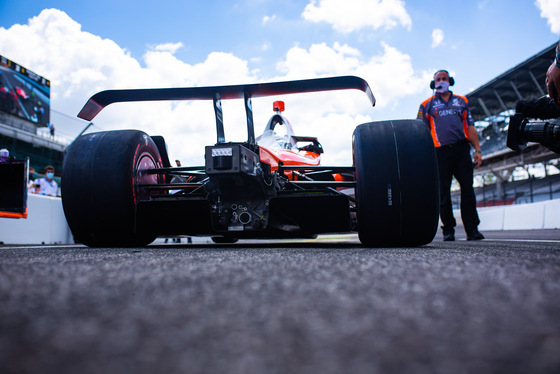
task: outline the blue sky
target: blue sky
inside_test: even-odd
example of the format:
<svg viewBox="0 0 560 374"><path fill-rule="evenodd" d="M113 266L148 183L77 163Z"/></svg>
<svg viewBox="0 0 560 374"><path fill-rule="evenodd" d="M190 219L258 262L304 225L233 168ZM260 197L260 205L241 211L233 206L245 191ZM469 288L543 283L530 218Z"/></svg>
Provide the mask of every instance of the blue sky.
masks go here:
<svg viewBox="0 0 560 374"><path fill-rule="evenodd" d="M89 97L97 91L114 88L177 87L248 83L342 75L359 75L368 81L377 99L377 106L371 109L362 93L345 92L320 95L307 94L286 96L286 114L298 135L317 135L326 150L323 163L350 164L351 132L356 125L368 121L414 117L421 101L432 94L428 86L434 70L446 68L456 77L455 93L465 94L556 42L560 34L560 0L514 1L508 0L448 1L350 0L273 0L203 1L188 0L132 1L65 1L0 0L0 54L50 79L52 84L51 106L57 112L75 116ZM168 140L171 154L186 164L199 163L204 145L215 142L214 118L208 103L189 103L119 104L109 107L94 119L92 131L135 127L152 134L163 134ZM228 104L224 108L227 140L243 140L244 128L242 104ZM53 121L60 135L76 136L85 124L53 113ZM272 97L254 101L257 136L271 113Z"/></svg>

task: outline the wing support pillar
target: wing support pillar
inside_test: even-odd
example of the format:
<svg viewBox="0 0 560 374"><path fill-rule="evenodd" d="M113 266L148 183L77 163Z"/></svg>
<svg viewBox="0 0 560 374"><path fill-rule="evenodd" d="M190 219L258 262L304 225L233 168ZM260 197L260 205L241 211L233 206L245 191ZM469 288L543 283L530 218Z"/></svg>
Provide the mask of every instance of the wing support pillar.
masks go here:
<svg viewBox="0 0 560 374"><path fill-rule="evenodd" d="M251 95L249 94L247 90L244 90L244 98L245 108L247 120L248 143L254 152L256 148L256 144L254 128L253 114L252 105Z"/></svg>
<svg viewBox="0 0 560 374"><path fill-rule="evenodd" d="M223 114L221 100L221 96L219 92L215 92L213 96L213 102L215 114L216 121L217 137L217 143L225 143L225 136L223 118Z"/></svg>

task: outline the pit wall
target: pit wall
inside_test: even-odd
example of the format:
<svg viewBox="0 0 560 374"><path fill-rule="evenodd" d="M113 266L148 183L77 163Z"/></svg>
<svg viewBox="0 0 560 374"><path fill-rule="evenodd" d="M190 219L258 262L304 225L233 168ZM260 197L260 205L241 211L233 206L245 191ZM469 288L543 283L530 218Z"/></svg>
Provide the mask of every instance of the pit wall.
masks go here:
<svg viewBox="0 0 560 374"><path fill-rule="evenodd" d="M528 204L510 205L491 207L477 208L481 223L478 227L480 231L534 230L549 229L560 229L560 199L556 199ZM455 219L460 222L460 210L454 210Z"/></svg>
<svg viewBox="0 0 560 374"><path fill-rule="evenodd" d="M27 202L28 210L28 215L27 219L0 218L0 242L7 244L46 244L50 245L57 244L74 244L73 237L65 219L61 199L62 198L30 194L29 193Z"/></svg>

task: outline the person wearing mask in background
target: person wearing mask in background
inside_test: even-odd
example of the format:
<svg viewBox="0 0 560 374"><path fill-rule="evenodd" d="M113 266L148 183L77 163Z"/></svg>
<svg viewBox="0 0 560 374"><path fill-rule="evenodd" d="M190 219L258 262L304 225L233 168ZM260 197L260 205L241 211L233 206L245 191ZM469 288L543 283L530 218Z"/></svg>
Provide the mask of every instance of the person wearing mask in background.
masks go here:
<svg viewBox="0 0 560 374"><path fill-rule="evenodd" d="M482 156L477 133L475 128L466 97L455 94L448 88L454 84L454 80L446 70L437 70L430 84L431 88L437 92L421 104L416 118L423 120L429 128L436 148L440 183L440 216L442 223L443 236L445 241L454 241L456 221L454 217L451 198L451 185L453 176L459 181L461 192L461 216L467 236L467 240L480 240L485 238L477 229L480 222L476 208L476 197L473 186L473 159L471 159L469 142L474 149L474 166L479 167L482 161Z"/></svg>
<svg viewBox="0 0 560 374"><path fill-rule="evenodd" d="M45 168L45 177L39 179L34 182L39 185L39 191L38 193L42 195L55 196L57 195L58 188L58 184L54 179L54 172L55 170L53 166L47 165Z"/></svg>

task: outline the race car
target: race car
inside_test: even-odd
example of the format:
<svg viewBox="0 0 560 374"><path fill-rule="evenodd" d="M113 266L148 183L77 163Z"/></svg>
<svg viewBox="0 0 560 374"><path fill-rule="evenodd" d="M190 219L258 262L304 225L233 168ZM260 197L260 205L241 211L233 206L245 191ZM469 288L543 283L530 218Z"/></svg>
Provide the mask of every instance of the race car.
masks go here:
<svg viewBox="0 0 560 374"><path fill-rule="evenodd" d="M15 89L16 93L20 98L24 100L28 100L29 99L29 95L27 93L23 88L24 87L16 86Z"/></svg>
<svg viewBox="0 0 560 374"><path fill-rule="evenodd" d="M274 101L274 113L261 136L255 138L252 98L323 91L356 89L364 92L373 107L376 101L367 82L355 76L336 77L254 84L180 88L113 90L99 92L90 98L79 114L80 118L91 120L107 105L118 102L168 100L212 100L216 123L217 143L204 147L205 165L172 167L169 161L166 144L163 136L151 136L140 130L122 130L88 133L77 138L69 147L64 160L61 184L63 208L75 240L89 246L146 246L160 236L210 236L216 243L231 243L241 239L313 238L320 234L357 232L362 244L369 247L423 245L431 242L437 230L439 206L438 178L435 151L429 129L420 120L393 120L364 123L355 128L352 139L353 157L348 166L325 166L320 163L323 148L316 137L297 136L283 113L283 101ZM243 142L225 142L221 100L243 99L247 121L247 140Z"/></svg>

